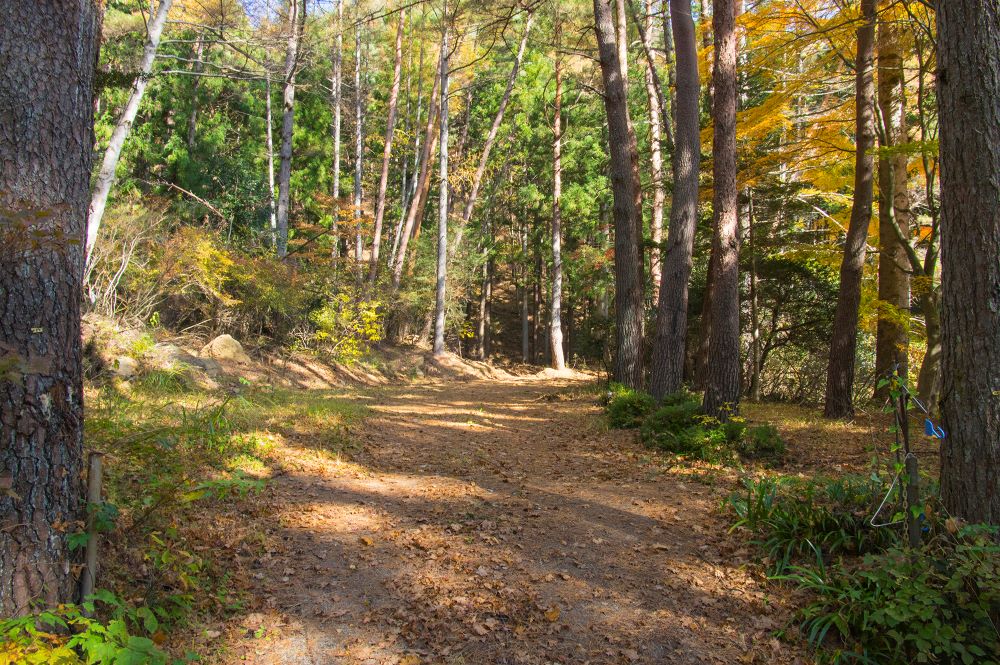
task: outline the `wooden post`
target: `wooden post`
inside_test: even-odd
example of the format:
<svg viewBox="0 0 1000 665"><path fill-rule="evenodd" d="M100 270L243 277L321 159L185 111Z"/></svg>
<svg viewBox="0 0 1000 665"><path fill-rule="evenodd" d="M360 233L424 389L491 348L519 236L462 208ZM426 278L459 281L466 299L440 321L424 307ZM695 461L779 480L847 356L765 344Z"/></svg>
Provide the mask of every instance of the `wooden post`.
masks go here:
<svg viewBox="0 0 1000 665"><path fill-rule="evenodd" d="M93 451L89 456L88 491L87 497L88 507L88 517L87 521L88 537L85 559L85 566L81 581L81 603L94 592L98 554L98 538L95 507L101 503L102 467L103 453Z"/></svg>
<svg viewBox="0 0 1000 665"><path fill-rule="evenodd" d="M909 547L916 548L922 544L921 531L918 508L920 501L918 467L917 457L910 452L909 421L907 411L908 393L904 386L899 399L899 419L905 454L904 461L906 478L905 493L905 518Z"/></svg>

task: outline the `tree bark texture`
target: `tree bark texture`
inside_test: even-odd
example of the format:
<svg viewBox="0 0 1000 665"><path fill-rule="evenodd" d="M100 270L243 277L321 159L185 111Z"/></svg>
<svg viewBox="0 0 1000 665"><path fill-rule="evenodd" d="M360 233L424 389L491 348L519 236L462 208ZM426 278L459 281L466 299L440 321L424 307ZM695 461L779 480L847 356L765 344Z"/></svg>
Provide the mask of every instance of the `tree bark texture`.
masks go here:
<svg viewBox="0 0 1000 665"><path fill-rule="evenodd" d="M950 0L936 4L939 35L937 88L940 107L942 313L942 415L947 436L941 446L941 497L948 512L972 522L1000 524L1000 261L1000 105L1000 6L991 0Z"/></svg>
<svg viewBox="0 0 1000 665"><path fill-rule="evenodd" d="M652 288L652 298L655 303L658 299L662 274L661 248L665 198L665 190L662 148L664 121L670 118L664 115L664 98L656 68L656 63L652 47L653 23L652 0L646 0L645 9L644 28L641 35L646 56L645 84L647 96L650 133L650 160L653 195L651 215L651 235L650 268Z"/></svg>
<svg viewBox="0 0 1000 665"><path fill-rule="evenodd" d="M675 108L676 123L675 136L676 145L673 155L673 199L665 248L652 361L651 392L657 399L681 389L683 384L687 336L688 294L693 252L694 237L697 224L700 156L700 82L698 68L698 50L690 0L671 0L671 18L676 48L676 83Z"/></svg>
<svg viewBox="0 0 1000 665"><path fill-rule="evenodd" d="M0 617L24 614L35 601L47 606L76 600L66 526L84 517L82 472L83 458L83 401L80 309L93 149L93 82L97 61L102 4L93 0L50 0L28 3L0 2L0 171L0 235L5 246L0 263L0 364L4 369L0 389L0 481L6 492L0 493Z"/></svg>
<svg viewBox="0 0 1000 665"><path fill-rule="evenodd" d="M336 0L336 32L333 59L332 87L331 102L333 114L332 132L333 136L333 174L332 193L335 207L332 224L333 254L334 259L339 258L340 248L340 241L338 232L340 203L341 153L342 101L343 55L343 5L346 0Z"/></svg>
<svg viewBox="0 0 1000 665"><path fill-rule="evenodd" d="M876 10L876 0L862 0L862 23L857 32L856 83L856 145L854 191L851 215L840 273L840 282L829 357L824 413L828 418L847 418L853 415L853 386L855 374L858 326L862 279L867 246L866 242L872 211L874 163L872 152L875 143L874 126L874 110L875 96L873 73Z"/></svg>
<svg viewBox="0 0 1000 665"><path fill-rule="evenodd" d="M736 169L737 51L735 24L736 8L735 0L714 0L713 5L713 25L715 56L713 74L714 95L713 100L713 195L714 225L713 252L717 255L711 300L712 314L704 405L705 414L722 419L737 414L741 390L739 348L739 248Z"/></svg>
<svg viewBox="0 0 1000 665"><path fill-rule="evenodd" d="M641 196L636 139L627 105L626 88L620 61L610 0L594 0L595 25L600 57L608 131L611 181L614 201L613 212L615 230L616 346L613 373L615 380L631 388L642 388L643 368L642 364L643 284Z"/></svg>

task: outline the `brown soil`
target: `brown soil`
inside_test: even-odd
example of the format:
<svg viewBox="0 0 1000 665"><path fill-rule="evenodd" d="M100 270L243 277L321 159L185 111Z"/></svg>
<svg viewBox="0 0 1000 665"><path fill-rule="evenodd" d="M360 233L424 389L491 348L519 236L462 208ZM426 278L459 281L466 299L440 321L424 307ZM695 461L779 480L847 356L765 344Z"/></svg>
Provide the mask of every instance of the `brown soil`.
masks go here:
<svg viewBox="0 0 1000 665"><path fill-rule="evenodd" d="M788 608L746 563L751 555L719 514L720 499L731 490L733 477L682 475L640 447L630 433L606 432L597 397L569 378L455 381L377 389L373 415L358 435L363 447L350 464L319 456L290 461L270 483L274 512L265 519L268 543L250 582L256 609L223 628L221 662L349 664L748 663L793 663L802 659L794 648L771 637L789 618Z"/></svg>

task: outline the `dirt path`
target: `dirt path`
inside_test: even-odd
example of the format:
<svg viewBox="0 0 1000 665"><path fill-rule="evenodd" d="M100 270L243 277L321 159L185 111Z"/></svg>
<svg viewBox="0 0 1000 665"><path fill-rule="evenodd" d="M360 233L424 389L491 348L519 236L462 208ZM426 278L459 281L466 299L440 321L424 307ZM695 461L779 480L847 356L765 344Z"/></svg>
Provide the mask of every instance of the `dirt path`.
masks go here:
<svg viewBox="0 0 1000 665"><path fill-rule="evenodd" d="M527 381L450 383L390 390L380 396L361 436L365 445L352 464L306 464L274 479L276 541L262 561L254 584L266 610L245 618L245 634L227 647L226 662L383 664L712 663L796 662L795 653L769 635L785 618L755 578L742 568L747 556L714 511L728 488L716 488L666 472L628 434L604 431L596 398L567 382Z"/></svg>

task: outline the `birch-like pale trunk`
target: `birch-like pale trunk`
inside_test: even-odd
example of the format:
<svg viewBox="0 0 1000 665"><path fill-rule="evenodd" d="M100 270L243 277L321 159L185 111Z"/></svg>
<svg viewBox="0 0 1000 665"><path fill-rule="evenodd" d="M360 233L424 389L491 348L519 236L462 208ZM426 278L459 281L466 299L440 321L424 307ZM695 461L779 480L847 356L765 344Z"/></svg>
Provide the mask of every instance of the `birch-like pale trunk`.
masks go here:
<svg viewBox="0 0 1000 665"><path fill-rule="evenodd" d="M402 47L406 13L404 8L400 13L396 36L393 81L388 102L388 114L386 132L384 142L383 160L376 206L369 276L369 280L373 285L377 276L383 222L385 211L389 172L392 150L392 143L396 120L398 99L401 81L402 57Z"/></svg>
<svg viewBox="0 0 1000 665"><path fill-rule="evenodd" d="M277 234L276 253L279 258L284 258L287 254L290 202L290 186L296 76L300 43L305 21L305 0L301 4L296 0L289 4L288 27L288 37L284 71L284 78L280 162L278 181L278 200L276 218Z"/></svg>
<svg viewBox="0 0 1000 665"><path fill-rule="evenodd" d="M173 0L160 0L156 10L147 25L147 39L139 69L139 74L134 83L130 97L118 120L105 153L101 167L95 182L88 213L87 235L85 255L88 262L97 238L109 195L116 178L116 170L125 142L129 135L148 84L164 27Z"/></svg>
<svg viewBox="0 0 1000 665"><path fill-rule="evenodd" d="M562 176L561 150L562 128L561 108L562 104L562 60L560 52L561 25L557 7L556 11L554 68L555 84L553 133L553 198L551 238L552 260L552 286L550 312L550 328L551 364L554 369L561 370L565 368L561 314L562 304L562 287L563 275L561 253L561 210Z"/></svg>
<svg viewBox="0 0 1000 665"><path fill-rule="evenodd" d="M515 60L508 78L507 84L496 114L486 138L477 169L473 177L469 193L464 207L461 221L452 246L452 254L456 254L462 241L466 227L471 219L491 153L505 114L523 59L529 34L533 23L534 15L529 13Z"/></svg>
<svg viewBox="0 0 1000 665"><path fill-rule="evenodd" d="M336 31L333 64L332 87L332 96L331 101L333 113L333 178L332 193L336 209L332 220L333 258L339 258L340 248L339 235L337 229L339 222L340 203L341 149L343 54L343 5L345 0L336 0Z"/></svg>
<svg viewBox="0 0 1000 665"><path fill-rule="evenodd" d="M626 12L626 0L615 0L615 24L616 33L615 37L621 76L624 83L627 97L628 79L628 46Z"/></svg>
<svg viewBox="0 0 1000 665"><path fill-rule="evenodd" d="M361 44L362 46L359 0L355 0L355 18L357 22L355 28L355 59L354 76L355 98L355 149L353 202L355 223L355 264L359 283L361 278L361 265L363 253L363 240L361 227L363 192L362 176L363 172L363 158L364 110L361 73L362 57Z"/></svg>
<svg viewBox="0 0 1000 665"><path fill-rule="evenodd" d="M435 122L439 111L437 98L441 80L439 71L435 78L431 94L431 98L426 127L424 133L424 144L419 160L419 176L415 181L415 189L411 197L411 201L400 239L399 249L393 265L392 284L393 292L397 291L400 285L408 247L419 212L423 207L430 176L430 161L433 150Z"/></svg>
<svg viewBox="0 0 1000 665"><path fill-rule="evenodd" d="M442 15L443 20L440 65L440 130L439 147L440 155L439 216L437 258L433 353L436 357L445 353L446 293L448 245L448 198L449 194L448 165L449 124L448 119L449 67L448 44L447 0L445 0Z"/></svg>
<svg viewBox="0 0 1000 665"><path fill-rule="evenodd" d="M661 251L665 197L663 160L661 147L663 134L664 114L663 94L660 86L652 47L653 37L653 14L651 0L646 0L645 9L644 28L641 36L646 57L645 85L647 94L650 129L650 162L652 174L653 199L651 214L651 236L650 267L652 286L652 298L654 303L658 301L661 278Z"/></svg>
<svg viewBox="0 0 1000 665"><path fill-rule="evenodd" d="M273 123L271 93L270 73L266 80L266 135L268 158L268 170L270 218L271 247L276 249L277 241L276 203L274 194L275 188L274 156L273 133L272 127Z"/></svg>

